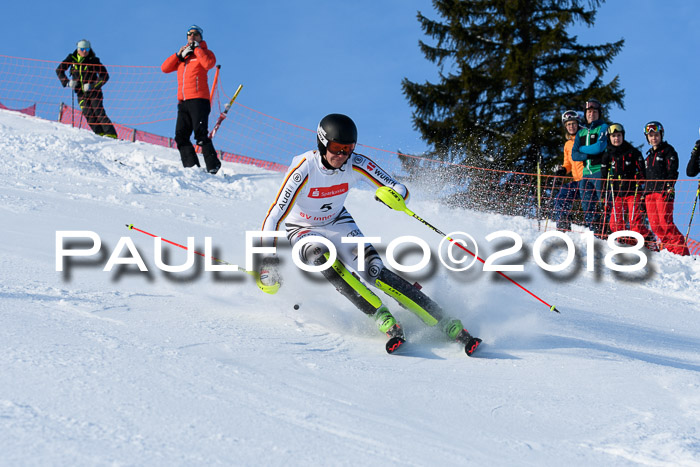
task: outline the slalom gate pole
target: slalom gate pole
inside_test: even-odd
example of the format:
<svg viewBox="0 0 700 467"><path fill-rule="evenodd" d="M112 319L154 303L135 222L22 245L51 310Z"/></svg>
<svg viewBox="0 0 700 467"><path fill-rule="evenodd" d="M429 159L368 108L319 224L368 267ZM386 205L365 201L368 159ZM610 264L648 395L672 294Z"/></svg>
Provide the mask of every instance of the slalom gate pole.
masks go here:
<svg viewBox="0 0 700 467"><path fill-rule="evenodd" d="M615 210L615 199L613 183L610 183L611 203L611 208L615 222L617 223L616 211ZM618 178L619 180L619 175Z"/></svg>
<svg viewBox="0 0 700 467"><path fill-rule="evenodd" d="M216 65L216 70L210 94L210 103L213 102L216 89L218 82L221 65Z"/></svg>
<svg viewBox="0 0 700 467"><path fill-rule="evenodd" d="M556 175L555 177L554 175L553 180L552 188L550 196L550 206L552 206L553 208L554 200L554 190L557 179ZM546 219L544 230L546 233L548 224L549 218L549 214Z"/></svg>
<svg viewBox="0 0 700 467"><path fill-rule="evenodd" d="M75 93L73 89L71 89L71 98L72 96L71 103L71 127L74 127L74 99Z"/></svg>
<svg viewBox="0 0 700 467"><path fill-rule="evenodd" d="M630 216L629 215L630 229L634 220L634 214L637 202L637 197L639 185L638 183L635 183L635 190L634 194L633 203Z"/></svg>
<svg viewBox="0 0 700 467"><path fill-rule="evenodd" d="M257 285L265 292L269 294L275 294L281 285L278 284L271 286L266 286L261 283L257 272L253 271L249 271L237 265L238 271L244 272L254 277L255 277ZM185 246L163 238L151 233L135 227L133 224L126 224L126 227L130 230L134 230L154 238L161 238L162 241L174 246L187 250L189 249ZM232 266L232 264L224 260L210 256L211 259L221 264ZM207 256L199 251L193 250L195 254L196 254L207 259Z"/></svg>
<svg viewBox="0 0 700 467"><path fill-rule="evenodd" d="M691 214L687 231L685 238L685 240L686 246L689 236L689 234L697 203L698 199L700 196L700 180L698 183L698 188L696 194L695 199L691 213Z"/></svg>
<svg viewBox="0 0 700 467"><path fill-rule="evenodd" d="M223 112L219 116L209 136L210 139L214 139L213 138L220 127L222 123L226 118L229 111L241 90L244 85L240 84L239 85L233 96L230 101L226 104Z"/></svg>
<svg viewBox="0 0 700 467"><path fill-rule="evenodd" d="M403 212L419 221L435 232L444 237L452 243L478 260L485 265L485 261L462 245L454 240L406 207L403 197L394 190L386 185L377 189L375 196L378 200L385 204L392 209ZM495 271L500 275L524 291L556 313L560 313L558 309L553 305L551 305L505 274L500 271Z"/></svg>
<svg viewBox="0 0 700 467"><path fill-rule="evenodd" d="M540 228L540 223L542 211L541 210L541 167L540 163L541 157L537 160L537 207L538 229L539 232Z"/></svg>

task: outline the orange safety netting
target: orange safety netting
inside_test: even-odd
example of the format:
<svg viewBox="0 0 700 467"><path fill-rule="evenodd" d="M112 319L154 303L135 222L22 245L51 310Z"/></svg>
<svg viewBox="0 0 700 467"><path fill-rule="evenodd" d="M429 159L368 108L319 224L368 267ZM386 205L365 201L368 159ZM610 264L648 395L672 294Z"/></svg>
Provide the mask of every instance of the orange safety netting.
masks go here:
<svg viewBox="0 0 700 467"><path fill-rule="evenodd" d="M562 188L572 179L551 176L490 170L401 154L358 143L357 151L374 159L390 172L407 183L421 183L438 198L453 206L526 217L536 221L540 230L582 231L588 227L604 234L621 227L630 228L630 217L641 222L647 229L649 225L645 202L633 203L635 211L613 211L615 192L610 191L595 204L595 222L587 222L586 213L579 195L566 206L569 220L561 221ZM105 65L110 76L109 82L103 87L105 111L115 126L119 140L140 141L166 147L176 147L173 140L177 102L177 80L175 74L163 74L158 66L125 66ZM221 160L244 163L284 172L293 156L315 147L315 132L260 112L242 103L245 99L245 87L213 139ZM31 115L83 128L89 128L69 90L62 87L54 71L60 62L12 57L0 55L0 108L12 108ZM674 223L684 239L695 208L698 181L682 178L686 170L684 166L679 168L680 177L675 186ZM225 91L235 89L223 66L213 98L209 125L210 131L230 97ZM693 239L700 231L700 213L692 226L687 244L692 253L700 253L700 246ZM650 235L650 241L670 249L669 243Z"/></svg>

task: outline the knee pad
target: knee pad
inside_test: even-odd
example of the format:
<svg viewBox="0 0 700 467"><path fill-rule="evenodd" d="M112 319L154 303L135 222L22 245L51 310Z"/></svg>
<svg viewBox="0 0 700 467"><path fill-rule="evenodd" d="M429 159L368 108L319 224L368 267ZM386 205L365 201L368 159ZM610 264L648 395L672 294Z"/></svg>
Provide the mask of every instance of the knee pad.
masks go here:
<svg viewBox="0 0 700 467"><path fill-rule="evenodd" d="M325 254L329 252L328 247L324 244L320 242L308 242L299 251L300 260L308 265L315 265L317 266L325 264L327 260Z"/></svg>

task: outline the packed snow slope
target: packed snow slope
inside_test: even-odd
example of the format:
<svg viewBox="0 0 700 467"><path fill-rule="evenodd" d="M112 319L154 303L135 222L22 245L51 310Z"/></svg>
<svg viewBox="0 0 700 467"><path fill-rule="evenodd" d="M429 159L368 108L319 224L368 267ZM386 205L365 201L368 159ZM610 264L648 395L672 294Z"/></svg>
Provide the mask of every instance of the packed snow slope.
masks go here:
<svg viewBox="0 0 700 467"><path fill-rule="evenodd" d="M83 130L0 110L0 204L2 211L2 250L0 270L0 464L7 465L574 465L700 465L700 262L663 253L650 256L648 266L636 273L614 273L603 264L606 245L596 241L595 271L585 269L585 240L572 234L578 260L563 272L546 274L533 260L533 246L540 233L530 220L446 208L415 186L411 209L443 231L466 231L475 237L485 258L499 248L483 239L492 232L509 229L523 237L524 249L502 261L524 264L525 270L508 274L562 312L557 315L521 289L476 265L466 272L452 273L434 259L426 270L408 275L485 342L473 358L386 297L386 301L403 324L409 340L403 355L386 355L383 337L374 324L325 282L294 267L288 249L282 249L284 284L277 295L264 295L245 272L206 272L202 263L184 273L166 273L157 268L153 238L125 227L126 223L183 245L192 236L198 251L204 251L204 237L211 237L215 256L243 266L245 231L258 229L284 175L228 162L217 176L181 168L176 150L105 139ZM371 189L353 190L347 204L366 236L381 236L380 251L402 234L421 237L436 251L441 237L410 217L374 202ZM94 256L67 259L63 273L56 270L57 231L91 231L100 237L102 250ZM141 273L135 265L117 265L110 271L102 271L114 252L128 259L136 257L119 240L128 236L149 270ZM186 252L166 245L166 264L184 264ZM397 255L406 265L418 262L415 248ZM565 249L556 247L547 257L552 265L564 260ZM93 242L73 238L71 248L88 248Z"/></svg>

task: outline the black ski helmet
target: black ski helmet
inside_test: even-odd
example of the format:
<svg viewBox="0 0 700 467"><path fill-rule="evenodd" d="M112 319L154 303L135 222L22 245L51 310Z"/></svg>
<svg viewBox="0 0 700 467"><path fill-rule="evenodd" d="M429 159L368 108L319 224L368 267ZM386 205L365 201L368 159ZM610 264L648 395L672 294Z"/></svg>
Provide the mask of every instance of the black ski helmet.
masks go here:
<svg viewBox="0 0 700 467"><path fill-rule="evenodd" d="M648 135L650 131L660 132L661 140L662 142L664 139L664 130L663 126L660 122L656 121L650 121L645 125L644 130L645 139L649 142Z"/></svg>
<svg viewBox="0 0 700 467"><path fill-rule="evenodd" d="M625 130L623 125L619 123L613 123L609 125L608 130L608 134L611 135L617 132L621 132L623 136L624 139L625 135Z"/></svg>
<svg viewBox="0 0 700 467"><path fill-rule="evenodd" d="M329 142L336 142L342 144L356 144L357 140L357 127L351 118L342 114L329 114L320 121L317 128L317 142L319 151L322 156L326 155L327 146Z"/></svg>
<svg viewBox="0 0 700 467"><path fill-rule="evenodd" d="M596 109L598 110L601 115L603 110L602 105L598 100L594 98L589 98L585 103L584 110L588 110L589 108Z"/></svg>

